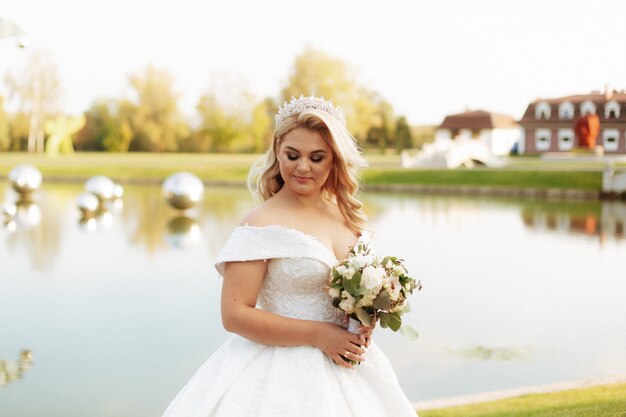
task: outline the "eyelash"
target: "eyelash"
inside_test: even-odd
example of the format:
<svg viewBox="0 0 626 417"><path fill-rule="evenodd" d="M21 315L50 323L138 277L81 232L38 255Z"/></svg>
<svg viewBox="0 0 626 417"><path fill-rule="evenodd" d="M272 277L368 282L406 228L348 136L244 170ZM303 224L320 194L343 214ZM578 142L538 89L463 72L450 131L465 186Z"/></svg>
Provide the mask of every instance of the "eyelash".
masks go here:
<svg viewBox="0 0 626 417"><path fill-rule="evenodd" d="M290 161L294 161L298 159L299 157L299 155L292 154L288 154L287 157ZM311 158L311 160L312 162L317 163L321 162L324 158L324 157L315 157Z"/></svg>

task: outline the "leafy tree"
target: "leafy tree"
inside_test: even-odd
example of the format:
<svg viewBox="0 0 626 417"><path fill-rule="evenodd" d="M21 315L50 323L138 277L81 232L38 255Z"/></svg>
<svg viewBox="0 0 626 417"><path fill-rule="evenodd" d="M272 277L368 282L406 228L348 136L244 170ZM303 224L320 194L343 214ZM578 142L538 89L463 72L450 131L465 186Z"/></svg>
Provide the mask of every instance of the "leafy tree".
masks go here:
<svg viewBox="0 0 626 417"><path fill-rule="evenodd" d="M262 152L268 148L271 144L274 122L273 117L277 111L277 107L271 98L266 98L254 106L252 110L252 119L250 125L250 133L253 143L253 150L256 152Z"/></svg>
<svg viewBox="0 0 626 417"><path fill-rule="evenodd" d="M16 73L8 73L5 78L5 82L8 88L10 100L16 99L19 111L29 113L30 121L28 141L28 149L31 153L35 151L44 152L44 121L57 110L57 102L60 95L60 84L56 67L49 54L41 50L35 50L27 56L25 68Z"/></svg>
<svg viewBox="0 0 626 417"><path fill-rule="evenodd" d="M376 106L376 111L372 119L370 127L367 133L366 140L367 145L371 147L378 147L382 153L383 152L395 143L395 118L393 108L391 104L378 95L374 95L373 100Z"/></svg>
<svg viewBox="0 0 626 417"><path fill-rule="evenodd" d="M373 123L377 110L377 106L374 99L376 94L358 85L352 72L344 62L332 57L321 51L308 47L295 58L293 69L289 78L288 83L281 93L282 100L289 101L291 96L310 95L323 96L328 99L333 99L335 104L339 105L345 113L348 128L358 139L364 139Z"/></svg>
<svg viewBox="0 0 626 417"><path fill-rule="evenodd" d="M149 66L143 73L131 75L129 81L134 93L134 100L122 101L119 106L119 114L121 121L120 129L124 130L124 122L128 123L132 136L128 149L132 151L153 151L160 152L177 150L179 142L189 135L189 129L183 116L178 107L178 100L179 96L174 90L174 81L172 76L164 70ZM108 144L112 148L116 147L124 148L125 136L116 136L119 141Z"/></svg>
<svg viewBox="0 0 626 417"><path fill-rule="evenodd" d="M250 133L249 110L240 108L228 109L219 103L215 95L208 93L201 96L198 102L197 108L200 118L200 125L196 132L199 141L208 151L213 152L248 151L253 148L250 138Z"/></svg>
<svg viewBox="0 0 626 417"><path fill-rule="evenodd" d="M8 122L9 126L10 148L11 151L23 151L27 150L30 124L30 115L24 112L17 112L9 117Z"/></svg>
<svg viewBox="0 0 626 417"><path fill-rule="evenodd" d="M86 119L85 127L81 131L77 133L75 143L77 150L90 151L126 152L132 139L133 135L128 118L121 115L120 107L124 107L125 102L120 102L113 100L99 100L92 105L85 115Z"/></svg>
<svg viewBox="0 0 626 417"><path fill-rule="evenodd" d="M10 148L9 125L8 121L8 117L4 109L4 98L0 95L0 151L5 151Z"/></svg>
<svg viewBox="0 0 626 417"><path fill-rule="evenodd" d="M402 116L397 119L395 131L395 144L397 152L399 153L403 150L412 147L412 133L405 116Z"/></svg>

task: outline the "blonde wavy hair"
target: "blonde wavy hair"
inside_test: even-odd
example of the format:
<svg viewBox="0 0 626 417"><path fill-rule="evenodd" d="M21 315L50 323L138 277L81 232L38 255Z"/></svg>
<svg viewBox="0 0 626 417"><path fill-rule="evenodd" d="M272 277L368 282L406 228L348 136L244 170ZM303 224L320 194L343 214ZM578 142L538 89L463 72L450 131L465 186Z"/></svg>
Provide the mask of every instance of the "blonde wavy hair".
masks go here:
<svg viewBox="0 0 626 417"><path fill-rule="evenodd" d="M366 217L362 210L362 204L355 196L359 189L359 183L358 170L368 165L357 146L356 140L348 133L347 129L332 116L322 110L306 110L300 113L287 117L277 125L273 135L272 145L261 159L255 162L251 168L248 177L248 186L256 202L261 203L276 194L284 186L284 181L281 177L277 155L283 137L292 130L299 127L319 132L331 149L333 154L333 164L328 178L322 188L322 192L324 197L337 205L348 226L355 230L361 231L365 225Z"/></svg>

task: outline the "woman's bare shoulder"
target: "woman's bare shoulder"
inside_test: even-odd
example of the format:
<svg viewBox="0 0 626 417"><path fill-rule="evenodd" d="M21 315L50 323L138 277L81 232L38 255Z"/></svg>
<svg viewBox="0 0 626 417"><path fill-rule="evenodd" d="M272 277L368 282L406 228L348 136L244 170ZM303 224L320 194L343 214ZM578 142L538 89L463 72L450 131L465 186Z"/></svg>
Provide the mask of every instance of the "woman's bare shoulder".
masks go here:
<svg viewBox="0 0 626 417"><path fill-rule="evenodd" d="M260 227L275 224L280 220L280 210L274 203L271 198L270 198L248 212L243 218L240 225L256 226Z"/></svg>

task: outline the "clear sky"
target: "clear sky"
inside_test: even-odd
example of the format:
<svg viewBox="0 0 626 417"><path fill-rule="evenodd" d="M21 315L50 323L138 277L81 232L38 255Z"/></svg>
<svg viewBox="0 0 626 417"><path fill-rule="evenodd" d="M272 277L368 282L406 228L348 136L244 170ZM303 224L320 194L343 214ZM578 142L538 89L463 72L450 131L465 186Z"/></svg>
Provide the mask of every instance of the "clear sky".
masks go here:
<svg viewBox="0 0 626 417"><path fill-rule="evenodd" d="M210 88L250 90L257 97L276 96L286 81L295 58L308 44L350 64L359 83L379 92L393 104L397 112L406 115L411 123L440 123L444 115L470 109L484 109L521 117L528 103L538 97L549 97L604 89L606 84L617 89L626 89L626 1L538 0L485 1L453 0L424 1L318 0L313 2L246 0L211 1L187 0L166 1L158 0L4 0L0 15L19 25L29 36L30 47L48 49L58 66L64 91L63 107L66 112L82 112L98 97L119 97L126 92L128 74L141 71L148 63L164 68L174 75L185 112L190 114L199 95ZM0 75L22 64L25 50L17 50L11 40L0 40Z"/></svg>

